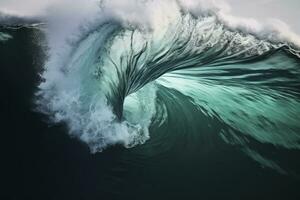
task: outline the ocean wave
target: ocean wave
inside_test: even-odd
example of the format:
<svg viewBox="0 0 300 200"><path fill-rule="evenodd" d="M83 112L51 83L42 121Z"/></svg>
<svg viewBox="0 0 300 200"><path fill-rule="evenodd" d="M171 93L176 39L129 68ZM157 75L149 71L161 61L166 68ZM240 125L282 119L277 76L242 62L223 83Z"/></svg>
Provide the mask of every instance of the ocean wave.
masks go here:
<svg viewBox="0 0 300 200"><path fill-rule="evenodd" d="M84 10L77 21L59 30L57 24L51 25L46 30L50 49L49 57L42 75L44 82L40 83L37 101L41 110L49 114L54 122L66 122L72 135L87 143L93 152L100 151L111 145L120 144L129 147L144 143L149 137L149 127L153 121L161 116L180 115L180 113L166 113L158 109L164 107L158 104L156 96L163 90L174 89L186 96L203 112L209 117L215 117L232 127L233 130L241 132L261 142L292 148L299 148L299 108L299 102L295 97L298 93L299 67L295 58L288 58L293 54L298 54L288 41L275 39L274 34L268 34L264 37L230 26L222 21L218 11L210 8L198 15L174 1L164 2L154 1L121 3L114 1L102 1L101 7L86 16ZM178 101L175 96L173 101ZM284 57L287 61L281 61ZM274 76L282 72L282 75Z"/></svg>
<svg viewBox="0 0 300 200"><path fill-rule="evenodd" d="M237 18L231 14L227 5L212 1L175 0L165 1L86 1L80 0L56 2L48 6L43 15L38 17L39 21L18 20L18 24L5 23L6 29L33 28L42 31L46 37L45 51L47 55L35 99L38 110L48 115L50 123L64 123L68 126L70 135L86 143L93 154L113 145L120 144L128 148L149 142L164 145L156 151L166 151L177 143L178 134L186 134L194 140L201 137L199 131L199 124L212 130L216 129L207 121L214 120L224 125L217 136L227 144L240 147L244 153L264 166L272 168L283 174L287 173L277 163L265 157L253 147L253 143L266 144L285 149L300 149L300 99L300 65L299 36L292 32L282 21L274 20L267 24L262 24L253 19ZM0 33L0 40L14 39L4 33ZM153 141L149 140L151 136L164 130L166 135L156 135ZM170 135L170 130L174 130L174 135ZM187 141L190 146L194 141Z"/></svg>

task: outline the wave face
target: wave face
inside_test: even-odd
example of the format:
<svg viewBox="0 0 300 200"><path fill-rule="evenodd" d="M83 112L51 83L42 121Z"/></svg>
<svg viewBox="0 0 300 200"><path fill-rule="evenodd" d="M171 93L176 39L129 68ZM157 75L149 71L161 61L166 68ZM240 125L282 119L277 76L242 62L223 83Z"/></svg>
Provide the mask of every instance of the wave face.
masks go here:
<svg viewBox="0 0 300 200"><path fill-rule="evenodd" d="M284 173L276 163L263 157L251 148L252 143L269 144L282 148L293 149L300 149L300 66L299 53L284 41L271 42L249 33L232 29L223 24L216 15L210 13L202 16L195 16L179 7L165 18L156 19L156 24L150 28L146 28L138 23L124 23L115 17L91 23L78 29L79 33L68 35L66 45L59 48L53 48L42 75L44 81L40 84L37 99L39 109L50 115L53 122L64 122L68 125L70 134L88 144L92 152L101 151L111 145L119 144L130 147L145 143L151 135L164 130L175 130L173 135L159 135L159 139L169 138L168 144L164 148L170 148L176 141L180 134L187 134L191 141L200 137L199 123L213 131L218 125L209 123L208 119L216 121L226 127L219 130L218 135L224 142L241 147L245 153L260 163Z"/></svg>

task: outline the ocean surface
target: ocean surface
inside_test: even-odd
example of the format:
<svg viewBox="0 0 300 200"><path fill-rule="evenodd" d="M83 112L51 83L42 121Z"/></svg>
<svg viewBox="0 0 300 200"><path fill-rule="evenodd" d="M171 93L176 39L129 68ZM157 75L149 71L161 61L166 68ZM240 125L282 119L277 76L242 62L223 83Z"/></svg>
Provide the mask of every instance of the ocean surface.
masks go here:
<svg viewBox="0 0 300 200"><path fill-rule="evenodd" d="M57 33L50 32L46 24L6 25L0 27L1 134L2 159L2 185L1 199L153 199L300 199L300 56L297 45L292 42L258 35L245 31L230 28L212 14L196 17L190 13L178 12L167 24L154 24L152 31L135 25L128 26L111 19L91 23L79 29L81 33L69 35L66 40L57 39L56 35L65 35L56 28Z"/></svg>

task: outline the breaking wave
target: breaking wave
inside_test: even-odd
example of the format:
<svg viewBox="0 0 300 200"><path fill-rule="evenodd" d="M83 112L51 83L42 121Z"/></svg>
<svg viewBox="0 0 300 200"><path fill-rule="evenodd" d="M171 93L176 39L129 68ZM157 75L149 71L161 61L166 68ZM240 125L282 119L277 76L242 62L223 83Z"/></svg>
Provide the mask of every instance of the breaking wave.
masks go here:
<svg viewBox="0 0 300 200"><path fill-rule="evenodd" d="M254 25L246 20L236 19L223 13L214 5L192 4L193 1L126 1L122 3L115 1L90 1L84 4L77 4L78 0L71 6L74 12L67 13L61 12L55 7L48 9L49 13L55 10L57 15L45 18L45 24L36 25L46 34L48 58L41 74L42 80L36 94L36 103L39 111L48 114L53 123L65 122L69 128L69 133L87 144L93 153L101 151L110 146L118 144L130 147L145 143L158 130L172 130L176 128L176 133L186 134L195 139L201 134L198 128L198 124L214 129L214 125L210 124L203 118L212 119L225 126L219 132L218 137L228 144L241 147L245 153L262 165L273 168L282 173L286 173L275 162L262 156L252 148L253 141L262 144L268 144L287 149L300 149L300 69L298 36L275 27ZM0 33L0 42L13 38L8 34ZM175 143L176 134L158 138L169 138L169 143Z"/></svg>
<svg viewBox="0 0 300 200"><path fill-rule="evenodd" d="M149 125L158 126L166 122L170 115L177 116L188 126L193 113L185 112L185 101L191 102L197 111L228 125L230 129L221 131L220 135L226 142L247 145L246 137L250 137L262 143L268 143L288 148L299 148L300 131L299 118L300 114L299 87L299 53L293 43L278 39L275 35L267 37L231 28L212 11L196 16L175 1L168 5L154 1L140 5L152 7L143 12L155 11L151 16L151 20L142 17L138 18L134 15L145 16L133 10L133 18L123 16L121 8L109 16L107 12L112 10L113 3L102 3L95 13L63 33L64 37L54 44L52 36L48 37L50 55L42 75L44 81L40 84L37 96L39 108L50 115L53 122L67 122L71 135L87 143L93 152L100 151L111 145L122 144L126 147L142 144L149 139ZM169 12L163 11L167 5Z"/></svg>

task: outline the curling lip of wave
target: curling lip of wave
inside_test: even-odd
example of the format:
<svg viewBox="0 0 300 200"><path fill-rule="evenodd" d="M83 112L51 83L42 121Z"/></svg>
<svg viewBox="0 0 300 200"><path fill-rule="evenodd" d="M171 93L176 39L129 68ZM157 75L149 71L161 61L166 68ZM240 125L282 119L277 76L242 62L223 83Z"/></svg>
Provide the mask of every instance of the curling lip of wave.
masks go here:
<svg viewBox="0 0 300 200"><path fill-rule="evenodd" d="M243 91L243 86L234 86L220 87L220 80L226 79L226 70L233 70L230 68L239 68L239 64L255 62L266 59L277 51L285 50L297 54L296 50L291 49L287 44L282 43L274 44L257 38L246 33L229 30L213 15L195 18L188 14L182 14L176 4L172 4L174 11L166 13L167 17L158 9L153 17L153 30L150 32L128 25L128 20L136 20L117 9L114 12L116 21L125 16L125 28L117 23L97 23L97 28L90 29L88 25L80 30L88 34L79 33L80 37L77 42L66 43L65 46L56 46L50 51L54 53L46 65L46 70L43 75L45 82L41 83L38 96L40 108L52 115L55 121L66 121L70 128L70 133L88 143L93 152L100 151L107 146L117 143L121 143L128 147L143 143L149 138L148 128L151 123L151 119L161 112L156 110L156 93L161 91L155 89L157 85L163 84L167 88L175 89L192 98L194 102L207 111L209 116L220 115L220 119L237 130L245 132L261 142L266 142L287 147L298 147L298 136L293 129L292 135L281 141L282 137L281 132L277 132L270 136L266 133L271 130L264 130L256 119L261 113L257 110L249 116L254 125L244 125L249 118L242 118L238 121L232 109L227 111L220 108L221 103L208 100L215 104L201 105L201 95L209 95L200 90L202 85L208 87L205 89L227 96L228 101L234 101L243 93L254 99L256 95L261 96L256 101L257 105L263 104L262 97L267 97L262 93L275 91L264 89L265 85L255 92L251 89ZM261 76L260 73L265 73L268 69L254 69L249 69L250 74L240 74L240 80L246 80L250 77ZM213 87L203 80L203 74L208 75L207 80L214 80L210 77L214 74L217 87ZM178 81L186 79L179 87L174 85L174 80ZM281 104L275 99L270 99L276 106ZM189 89L194 88L194 92L183 87L190 83ZM157 0L149 6L157 7ZM142 21L137 21L134 25L140 25ZM268 119L276 123L278 119ZM78 30L75 25L71 31ZM252 135L255 130L260 134ZM281 122L285 128L287 122ZM275 92L275 97L282 95ZM245 112L246 105L240 112ZM287 99L281 100L290 104ZM74 33L67 36L72 38ZM292 117L296 114L291 111ZM172 79L170 75L178 78ZM119 121L124 116L125 120ZM149 85L150 81L155 83ZM157 22L162 17L162 21ZM300 128L294 124L295 128Z"/></svg>
<svg viewBox="0 0 300 200"><path fill-rule="evenodd" d="M296 97L299 93L299 66L295 60L299 55L299 37L280 21L273 20L272 25L264 25L252 20L234 17L227 11L214 4L206 4L202 1L164 1L130 1L126 2L110 1L102 1L101 8L97 7L99 1L91 1L81 6L81 0L77 0L70 8L78 11L75 17L72 12L65 12L60 2L48 9L58 12L56 16L44 16L47 22L43 29L47 36L49 48L49 59L45 66L45 71L42 75L45 81L40 84L40 90L37 94L37 103L41 111L48 113L55 122L65 121L70 129L70 134L87 143L93 152L100 151L109 146L120 143L127 147L143 144L149 137L149 126L154 123L163 124L168 120L168 116L176 114L166 110L167 99L159 99L166 90L174 90L186 96L202 112L209 117L213 117L230 126L232 130L220 133L220 137L227 143L241 145L249 149L244 137L248 136L262 143L267 143L287 148L299 148L299 101ZM185 101L176 96L170 96L184 109L180 103ZM3 41L11 38L2 33ZM210 98L217 95L218 99Z"/></svg>
<svg viewBox="0 0 300 200"><path fill-rule="evenodd" d="M214 9L214 5L210 5L197 11L197 5L187 4L195 1L172 1L164 2L158 1L134 2L102 1L102 8L97 8L97 1L90 1L82 7L77 5L82 1L78 0L69 9L79 12L64 12L64 6L59 9L51 8L57 15L47 18L45 26L35 25L46 33L49 59L45 62L45 70L41 75L44 81L40 83L36 97L37 105L40 111L48 114L53 122L64 122L69 126L69 134L88 144L92 152L98 152L112 145L119 144L130 147L145 143L150 137L150 132L166 126L171 130L173 126L180 130L174 130L176 134L188 133L190 138L198 138L201 134L196 130L202 115L225 125L218 135L226 144L239 146L245 154L265 166L274 169L283 174L287 173L278 164L252 148L253 141L260 144L271 144L282 148L293 149L300 149L299 121L300 111L299 91L300 81L299 50L297 50L297 36L285 33L278 27L274 29L255 23L251 23L247 20L234 18L222 9ZM174 134L165 148L171 147L178 136Z"/></svg>

